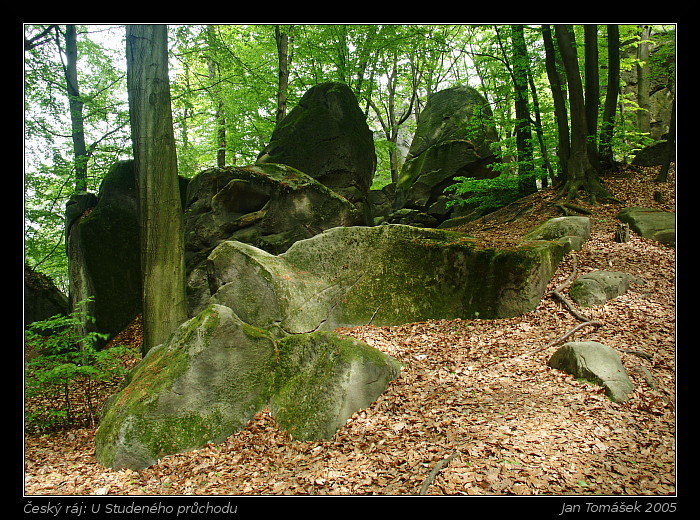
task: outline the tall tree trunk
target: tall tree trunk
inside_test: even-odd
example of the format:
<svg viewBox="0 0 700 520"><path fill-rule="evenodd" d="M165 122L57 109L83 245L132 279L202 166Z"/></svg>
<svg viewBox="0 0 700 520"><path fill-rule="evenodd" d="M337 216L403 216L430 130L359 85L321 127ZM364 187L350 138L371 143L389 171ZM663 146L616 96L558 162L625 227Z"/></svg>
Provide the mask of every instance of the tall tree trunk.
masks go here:
<svg viewBox="0 0 700 520"><path fill-rule="evenodd" d="M512 54L513 55L512 76L515 94L515 109L516 115L515 130L518 165L520 194L524 196L537 191L536 180L534 176L534 163L530 113L528 105L528 85L529 61L525 42L523 25L511 25L511 32Z"/></svg>
<svg viewBox="0 0 700 520"><path fill-rule="evenodd" d="M287 96L289 77L289 71L288 34L282 31L279 25L275 25L275 36L278 53L278 87L277 100L276 123L278 123L285 117L287 108Z"/></svg>
<svg viewBox="0 0 700 520"><path fill-rule="evenodd" d="M570 153L570 136L568 120L569 120L566 105L566 86L565 82L561 76L557 67L556 50L550 27L547 25L542 25L543 40L545 51L545 65L552 93L554 108L554 113L557 124L559 169L559 174L556 180L558 184L562 184L568 177L568 173L567 164Z"/></svg>
<svg viewBox="0 0 700 520"><path fill-rule="evenodd" d="M619 91L620 75L620 56L619 25L607 25L607 31L608 41L607 45L608 73L605 104L601 126L599 144L599 155L602 164L608 167L612 166L613 162L612 143L611 145L615 123L615 116Z"/></svg>
<svg viewBox="0 0 700 520"><path fill-rule="evenodd" d="M221 94L221 89L218 84L219 68L218 64L214 58L216 45L215 41L215 29L211 24L207 28L207 37L209 48L209 56L207 61L209 78L211 82L211 93L215 107L215 111L214 115L216 127L216 146L217 166L221 168L226 165L226 122L224 110L224 105Z"/></svg>
<svg viewBox="0 0 700 520"><path fill-rule="evenodd" d="M567 164L568 176L564 185L561 190L560 195L565 195L568 200L576 198L580 189L586 190L592 202L596 202L598 197L609 198L607 190L603 187L596 171L589 158L587 142L588 128L586 118L583 87L581 79L576 50L576 44L572 27L567 25L554 25L556 38L566 73L568 87L571 121L571 149Z"/></svg>
<svg viewBox="0 0 700 520"><path fill-rule="evenodd" d="M539 144L543 162L548 175L542 176L543 187L548 186L548 178L554 179L554 174L547 150L544 140L544 135L542 126L540 106L538 99L538 95L531 71L528 71L528 81L532 98L535 121L535 129Z"/></svg>
<svg viewBox="0 0 700 520"><path fill-rule="evenodd" d="M184 242L182 211L172 119L168 69L167 25L126 25L127 81L139 209L141 254L143 277L143 349L144 353L166 340L187 317L185 289Z"/></svg>
<svg viewBox="0 0 700 520"><path fill-rule="evenodd" d="M80 96L77 71L77 34L75 25L67 25L65 33L66 52L66 64L64 70L67 86L71 124L71 134L73 143L75 172L75 192L81 192L87 191L87 161L88 159L84 131L83 108L84 104Z"/></svg>
<svg viewBox="0 0 700 520"><path fill-rule="evenodd" d="M598 45L598 25L586 24L584 27L584 67L585 87L584 98L587 127L587 138L589 159L597 170L601 170L597 147L597 134L598 112L600 104L599 56Z"/></svg>
<svg viewBox="0 0 700 520"><path fill-rule="evenodd" d="M638 54L637 75L638 75L637 88L637 93L639 109L637 112L637 128L640 133L649 135L650 131L650 84L649 49L650 27L646 25L642 27L641 40L637 50Z"/></svg>

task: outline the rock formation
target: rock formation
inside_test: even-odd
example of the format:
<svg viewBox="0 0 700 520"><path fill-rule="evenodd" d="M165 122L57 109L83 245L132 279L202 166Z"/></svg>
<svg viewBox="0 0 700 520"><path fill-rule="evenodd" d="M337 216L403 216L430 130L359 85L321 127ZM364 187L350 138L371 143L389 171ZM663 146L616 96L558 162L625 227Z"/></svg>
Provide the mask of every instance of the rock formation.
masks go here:
<svg viewBox="0 0 700 520"><path fill-rule="evenodd" d="M54 316L68 314L68 299L56 286L50 278L42 273L36 272L25 264L24 271L24 324L25 328L32 323L46 320ZM52 331L44 331L49 333Z"/></svg>
<svg viewBox="0 0 700 520"><path fill-rule="evenodd" d="M141 310L141 283L137 210L133 161L116 162L104 178L97 197L84 194L70 200L66 210L67 231L67 252L69 259L69 290L70 308L75 309L78 303L90 297L94 300L87 305L86 312L95 318L95 323L86 322L83 333L93 331L110 334L120 332Z"/></svg>
<svg viewBox="0 0 700 520"><path fill-rule="evenodd" d="M618 214L617 218L624 223L629 224L630 228L639 235L645 238L656 240L668 246L675 246L675 213L662 211L653 208L639 207L630 207L624 209Z"/></svg>
<svg viewBox="0 0 700 520"><path fill-rule="evenodd" d="M274 163L285 164L303 172L356 205L365 217L364 224L370 224L372 217L367 198L376 167L376 157L372 133L351 89L343 83L330 82L317 85L308 90L299 102L276 127L266 148L258 155L257 164Z"/></svg>
<svg viewBox="0 0 700 520"><path fill-rule="evenodd" d="M459 86L437 92L430 97L420 115L414 137L397 183L394 210L408 208L431 214L440 222L450 217L451 212L446 209L446 197L443 192L447 186L453 184L455 176L487 178L497 175L487 166L498 160L491 149L491 144L498 140L495 131L489 122L492 112L486 100L473 87Z"/></svg>
<svg viewBox="0 0 700 520"><path fill-rule="evenodd" d="M226 306L210 305L179 327L167 342L153 348L129 375L128 384L106 402L95 440L97 460L106 467L140 470L153 464L164 456L200 447L209 442L220 442L243 427L268 403L279 424L295 438L302 440L328 438L356 411L372 403L401 370L397 361L361 342L332 333L290 336L277 341L268 331L245 324Z"/></svg>
<svg viewBox="0 0 700 520"><path fill-rule="evenodd" d="M569 294L574 301L578 304L585 307L590 307L604 304L609 300L625 294L629 288L631 282L642 283L642 281L637 278L622 272L612 271L604 271L600 270L588 273L576 279L569 289Z"/></svg>

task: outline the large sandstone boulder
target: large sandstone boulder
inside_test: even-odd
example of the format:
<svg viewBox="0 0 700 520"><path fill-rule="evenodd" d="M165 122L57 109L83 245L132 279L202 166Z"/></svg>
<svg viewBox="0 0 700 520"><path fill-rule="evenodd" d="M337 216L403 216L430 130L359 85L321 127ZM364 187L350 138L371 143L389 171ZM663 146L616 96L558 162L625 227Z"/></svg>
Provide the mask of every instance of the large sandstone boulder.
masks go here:
<svg viewBox="0 0 700 520"><path fill-rule="evenodd" d="M354 412L371 404L400 372L400 365L393 359L361 342L332 333L292 336L276 341L268 331L245 324L227 306L211 305L179 327L167 342L152 349L129 375L127 385L107 401L95 440L97 461L102 465L113 468L143 469L164 456L197 448L209 442L219 442L244 427L255 414L268 404L279 425L298 439L330 438Z"/></svg>
<svg viewBox="0 0 700 520"><path fill-rule="evenodd" d="M213 305L179 327L167 342L153 348L129 374L127 386L107 401L95 439L97 460L104 466L115 468L143 469L166 455L196 448L210 442L219 442L244 427L269 398L269 386L275 360L275 342L268 333L245 324L227 308Z"/></svg>
<svg viewBox="0 0 700 520"><path fill-rule="evenodd" d="M275 256L240 242L224 242L213 251L206 262L207 285L213 302L231 307L241 318L256 326L266 328L276 327L284 333L297 333L367 324L390 325L434 319L472 318L499 318L515 316L536 308L554 271L569 248L567 241L535 241L507 250L480 248L475 240L460 233L398 225L384 225L375 227L334 228L307 240L297 242L286 253Z"/></svg>
<svg viewBox="0 0 700 520"><path fill-rule="evenodd" d="M634 390L634 386L619 358L615 350L605 345L595 342L569 342L560 347L552 356L548 363L550 367L563 371L577 378L581 378L604 387L607 396L614 402L622 402L627 400L630 393Z"/></svg>
<svg viewBox="0 0 700 520"><path fill-rule="evenodd" d="M96 331L101 333L112 334L119 332L141 311L141 281L135 175L132 161L121 161L113 165L101 184L98 196L94 199L86 193L70 200L66 208L66 235L69 264L69 297L71 309L76 309L79 302L92 298L85 311L96 319L94 323L86 322L82 333Z"/></svg>
<svg viewBox="0 0 700 520"><path fill-rule="evenodd" d="M25 264L24 271L24 326L26 327L34 322L43 321L55 316L60 315L64 316L68 314L68 298L58 289L53 281L49 277L42 273L35 271ZM40 330L39 332L51 333L51 330Z"/></svg>
<svg viewBox="0 0 700 520"><path fill-rule="evenodd" d="M363 216L350 202L303 172L282 164L261 164L243 167L212 168L199 174L189 182L184 216L186 260L201 252L208 252L223 240L236 240L251 244L274 254L282 253L296 241L310 237L332 227L357 225L363 222Z"/></svg>
<svg viewBox="0 0 700 520"><path fill-rule="evenodd" d="M630 207L622 210L617 217L620 221L629 224L631 229L644 238L656 240L666 245L675 246L675 213L662 211L654 208L640 207Z"/></svg>
<svg viewBox="0 0 700 520"><path fill-rule="evenodd" d="M309 89L299 102L276 127L267 146L259 155L256 164L273 163L285 164L302 171L355 204L362 210L367 225L371 223L367 198L376 167L376 157L372 133L351 89L343 83L331 82L317 85Z"/></svg>
<svg viewBox="0 0 700 520"><path fill-rule="evenodd" d="M492 113L487 101L473 87L459 86L440 91L432 95L421 112L414 137L405 162L401 170L396 189L395 209L408 208L426 211L443 197L444 188L452 184L455 176L489 178L497 175L487 166L497 160L490 146L497 140L496 132L488 121ZM449 214L444 214L442 220L449 218Z"/></svg>

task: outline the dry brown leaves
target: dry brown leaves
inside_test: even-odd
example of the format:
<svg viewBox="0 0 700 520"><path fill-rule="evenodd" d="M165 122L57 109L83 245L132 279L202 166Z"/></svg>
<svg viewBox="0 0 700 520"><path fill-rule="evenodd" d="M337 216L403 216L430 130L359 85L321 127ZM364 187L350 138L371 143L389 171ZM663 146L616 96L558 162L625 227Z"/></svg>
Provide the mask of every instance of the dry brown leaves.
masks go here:
<svg viewBox="0 0 700 520"><path fill-rule="evenodd" d="M580 311L605 325L576 332L569 340L595 340L617 349L637 388L630 400L622 404L611 403L601 389L546 366L556 347L536 351L579 323L548 295L571 274L572 258L565 258L538 309L515 319L434 321L390 327L363 327L341 330L399 359L405 365L401 376L368 408L355 413L330 441L297 442L278 429L268 410L259 412L247 427L221 443L162 459L158 464L139 472L106 470L94 461L94 430L84 429L25 439L25 494L148 495L316 495L417 494L433 469L445 458L455 455L429 483L427 494L502 495L662 495L675 494L675 250L633 235L625 245L613 242L618 205L592 208L592 237L578 254L579 274L598 269L623 270L646 281L603 306ZM605 179L610 190L625 203L674 209L674 186L653 184L654 169L645 169L628 178ZM520 224L490 222L485 228L492 241L501 235L504 244L523 233ZM664 205L652 201L655 190L663 191ZM621 350L641 351L651 356L650 360ZM528 221L528 227L546 213L538 212ZM470 231L479 237L477 225Z"/></svg>

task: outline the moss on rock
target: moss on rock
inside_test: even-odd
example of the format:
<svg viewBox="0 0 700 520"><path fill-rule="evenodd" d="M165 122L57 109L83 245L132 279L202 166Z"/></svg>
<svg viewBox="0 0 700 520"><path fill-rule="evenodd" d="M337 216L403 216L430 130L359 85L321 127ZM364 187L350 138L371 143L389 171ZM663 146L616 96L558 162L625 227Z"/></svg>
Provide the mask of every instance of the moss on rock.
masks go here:
<svg viewBox="0 0 700 520"><path fill-rule="evenodd" d="M270 405L270 409L278 424L298 440L307 440L332 437L353 413L370 405L400 372L400 364L392 358L360 341L330 332L319 332L290 336L281 341L279 353L280 359L276 372Z"/></svg>
<svg viewBox="0 0 700 520"><path fill-rule="evenodd" d="M208 442L218 442L243 427L267 401L276 357L276 343L268 332L246 325L226 307L212 305L181 326L167 342L152 349L129 375L126 387L108 400L96 437L97 461L108 467L145 468L165 455L198 447Z"/></svg>

